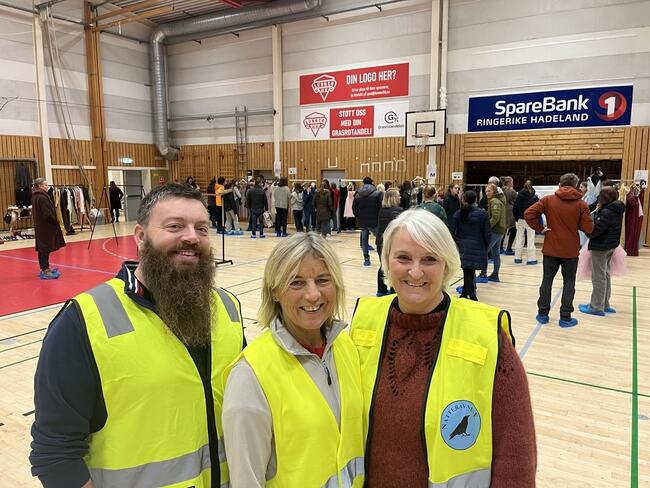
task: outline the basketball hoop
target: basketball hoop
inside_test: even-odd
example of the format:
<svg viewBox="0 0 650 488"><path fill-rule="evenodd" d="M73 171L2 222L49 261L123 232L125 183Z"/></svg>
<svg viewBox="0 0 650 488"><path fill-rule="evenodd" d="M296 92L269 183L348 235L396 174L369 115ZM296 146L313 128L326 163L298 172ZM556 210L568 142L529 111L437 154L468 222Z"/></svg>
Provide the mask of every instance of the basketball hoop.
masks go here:
<svg viewBox="0 0 650 488"><path fill-rule="evenodd" d="M424 152L427 145L429 139L429 135L427 134L413 134L413 138L415 139L415 151L418 153L422 153Z"/></svg>

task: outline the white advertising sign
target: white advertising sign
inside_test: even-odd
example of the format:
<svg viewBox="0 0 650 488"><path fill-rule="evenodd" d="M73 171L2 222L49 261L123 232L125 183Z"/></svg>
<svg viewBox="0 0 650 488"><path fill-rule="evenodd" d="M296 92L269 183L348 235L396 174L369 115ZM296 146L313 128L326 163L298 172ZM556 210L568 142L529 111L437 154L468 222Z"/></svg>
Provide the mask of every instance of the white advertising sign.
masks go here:
<svg viewBox="0 0 650 488"><path fill-rule="evenodd" d="M452 180L462 180L463 178L463 172L452 172Z"/></svg>
<svg viewBox="0 0 650 488"><path fill-rule="evenodd" d="M300 140L317 140L368 137L384 137L403 136L405 128L405 115L409 108L409 101L401 101L392 103L372 104L361 104L353 106L321 106L316 109L311 108L301 109L300 124Z"/></svg>

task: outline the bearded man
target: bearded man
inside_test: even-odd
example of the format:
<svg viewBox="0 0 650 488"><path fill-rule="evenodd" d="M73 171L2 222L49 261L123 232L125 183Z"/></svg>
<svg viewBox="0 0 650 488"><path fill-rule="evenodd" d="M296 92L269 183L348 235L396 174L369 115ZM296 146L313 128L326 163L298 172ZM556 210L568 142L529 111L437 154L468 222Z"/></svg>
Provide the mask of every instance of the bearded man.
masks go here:
<svg viewBox="0 0 650 488"><path fill-rule="evenodd" d="M31 472L47 487L138 487L169 486L218 487L229 482L221 436L222 372L238 355L245 345L239 301L227 291L213 287L215 268L208 235L211 224L201 193L187 185L170 184L153 189L142 201L134 231L140 262L124 262L116 277L68 301L50 325L43 344L35 377L35 421L32 427Z"/></svg>

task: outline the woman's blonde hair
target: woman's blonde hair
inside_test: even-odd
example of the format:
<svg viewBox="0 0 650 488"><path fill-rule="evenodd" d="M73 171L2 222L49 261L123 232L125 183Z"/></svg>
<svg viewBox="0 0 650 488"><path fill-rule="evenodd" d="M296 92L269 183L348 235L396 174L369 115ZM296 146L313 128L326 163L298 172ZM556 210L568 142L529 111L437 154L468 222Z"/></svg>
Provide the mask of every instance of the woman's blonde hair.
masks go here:
<svg viewBox="0 0 650 488"><path fill-rule="evenodd" d="M382 203L382 207L396 207L400 205L401 196L399 190L396 188L391 187L384 193Z"/></svg>
<svg viewBox="0 0 650 488"><path fill-rule="evenodd" d="M262 327L269 327L273 320L282 312L278 297L285 293L294 278L303 259L309 255L321 260L330 274L336 290L336 296L334 306L334 318L344 319L346 301L343 280L343 276L338 257L330 244L318 234L314 232L297 233L286 239L281 240L272 251L268 259L265 267L262 288L262 302L256 318Z"/></svg>
<svg viewBox="0 0 650 488"><path fill-rule="evenodd" d="M497 196L498 192L498 187L497 185L493 183L489 183L486 187L486 190L489 189L492 191L492 196L495 197Z"/></svg>
<svg viewBox="0 0 650 488"><path fill-rule="evenodd" d="M436 257L445 263L445 270L443 278L443 289L447 287L460 268L460 257L455 243L445 223L438 217L424 209L414 208L403 212L390 222L383 235L383 246L381 260L387 286L391 286L390 275L390 255L394 238L401 230L405 230L412 237L414 241Z"/></svg>

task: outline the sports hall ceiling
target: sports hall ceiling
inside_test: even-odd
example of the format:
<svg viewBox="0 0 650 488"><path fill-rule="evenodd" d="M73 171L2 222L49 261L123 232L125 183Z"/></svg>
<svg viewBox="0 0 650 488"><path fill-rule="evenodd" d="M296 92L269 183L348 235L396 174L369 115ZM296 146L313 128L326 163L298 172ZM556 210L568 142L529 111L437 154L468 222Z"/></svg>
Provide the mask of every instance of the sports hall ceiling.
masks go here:
<svg viewBox="0 0 650 488"><path fill-rule="evenodd" d="M217 12L223 12L230 9L237 9L248 6L269 3L274 0L93 0L92 4L97 7L96 15L100 16L111 13L110 21L114 21L120 18L143 23L150 26L181 20Z"/></svg>

